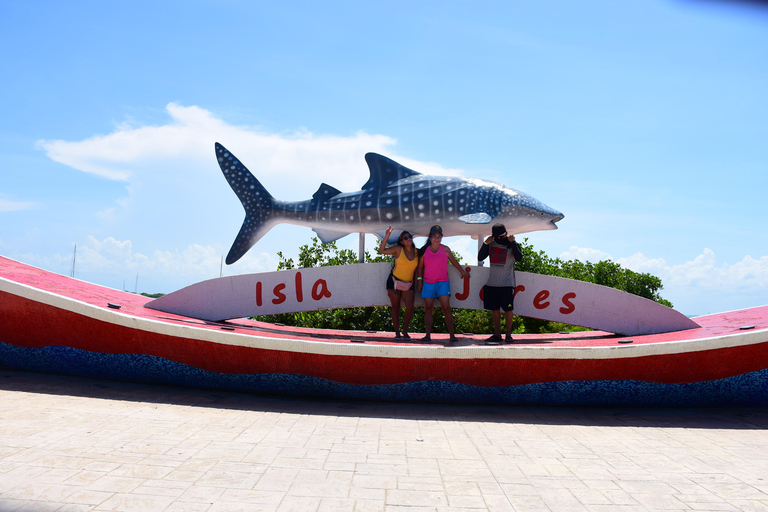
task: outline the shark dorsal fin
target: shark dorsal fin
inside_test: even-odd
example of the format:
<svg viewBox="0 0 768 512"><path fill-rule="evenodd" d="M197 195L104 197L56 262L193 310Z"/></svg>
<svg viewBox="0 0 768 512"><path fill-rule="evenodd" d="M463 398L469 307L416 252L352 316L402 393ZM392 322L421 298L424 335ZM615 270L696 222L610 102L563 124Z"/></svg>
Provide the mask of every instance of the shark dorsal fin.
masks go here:
<svg viewBox="0 0 768 512"><path fill-rule="evenodd" d="M365 159L369 167L370 173L369 179L362 188L364 190L386 187L399 180L407 177L420 174L384 156L374 153L366 153Z"/></svg>
<svg viewBox="0 0 768 512"><path fill-rule="evenodd" d="M318 189L313 195L312 198L316 200L326 200L337 195L342 192L337 189L324 183L322 183Z"/></svg>

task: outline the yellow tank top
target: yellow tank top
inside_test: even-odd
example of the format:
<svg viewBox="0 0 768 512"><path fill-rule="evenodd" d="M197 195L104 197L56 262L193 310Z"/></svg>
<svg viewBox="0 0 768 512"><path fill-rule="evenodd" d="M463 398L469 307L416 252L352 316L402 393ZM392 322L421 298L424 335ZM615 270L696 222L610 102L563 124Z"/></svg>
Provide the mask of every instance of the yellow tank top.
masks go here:
<svg viewBox="0 0 768 512"><path fill-rule="evenodd" d="M414 277L414 273L418 265L418 252L416 252L413 260L408 260L405 254L405 250L404 248L400 250L400 255L395 260L395 265L393 272L394 277L402 281L412 281Z"/></svg>

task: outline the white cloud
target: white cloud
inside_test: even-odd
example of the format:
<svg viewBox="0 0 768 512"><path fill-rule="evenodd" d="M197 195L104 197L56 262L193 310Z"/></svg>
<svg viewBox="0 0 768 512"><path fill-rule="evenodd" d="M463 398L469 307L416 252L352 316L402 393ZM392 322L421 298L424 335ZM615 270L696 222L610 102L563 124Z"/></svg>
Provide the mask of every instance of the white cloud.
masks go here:
<svg viewBox="0 0 768 512"><path fill-rule="evenodd" d="M621 258L616 261L626 267L639 272L649 272L657 275L672 286L681 286L690 287L709 292L731 292L740 290L765 288L768 284L768 256L763 256L758 259L746 255L741 261L734 264L723 263L718 265L715 253L706 247L703 252L691 261L675 265L668 265L664 259L654 259L646 257L641 253L637 253L627 258Z"/></svg>
<svg viewBox="0 0 768 512"><path fill-rule="evenodd" d="M390 137L359 132L350 136L316 135L307 131L278 134L251 127L230 125L206 110L195 106L187 107L172 103L165 106L171 120L167 125L137 127L127 124L119 125L112 134L95 136L82 141L44 140L37 144L53 160L81 171L119 181L150 183L161 175L174 176L181 180L189 180L192 175L203 174L221 180L214 154L214 142L220 142L237 156L276 197L285 192L296 197L296 191L302 191L305 196L324 181L341 188L348 184L360 187L369 176L363 155L371 151L385 154L414 169L427 174L461 174L460 170L446 169L435 163L417 161L392 155L396 140Z"/></svg>
<svg viewBox="0 0 768 512"><path fill-rule="evenodd" d="M597 262L602 260L611 259L609 254L597 249L588 248L584 248L576 246L571 246L568 251L561 254L560 258L564 260L576 260L593 262Z"/></svg>
<svg viewBox="0 0 768 512"><path fill-rule="evenodd" d="M88 235L86 244L77 247L77 270L84 273L95 272L133 273L154 274L161 276L212 278L219 276L221 267L221 253L213 247L192 244L179 251L155 251L148 255L134 251L131 240L119 241L112 237L100 240ZM275 270L277 263L277 257L263 253L257 253L247 260L238 268L247 272L261 272Z"/></svg>
<svg viewBox="0 0 768 512"><path fill-rule="evenodd" d="M1 198L0 199L0 213L16 211L31 209L37 206L33 203L29 202L23 202L13 201Z"/></svg>
<svg viewBox="0 0 768 512"><path fill-rule="evenodd" d="M85 243L76 245L75 278L117 288L125 281L127 289L133 290L137 273L139 277L139 291L163 292L167 293L192 283L225 275L232 275L234 271L221 263L222 253L214 247L191 244L182 250L166 251L157 250L147 254L135 251L131 240L118 240L112 237L101 240L89 235ZM20 260L42 268L47 268L70 275L74 254L74 250L67 254L57 253L48 257L25 254L15 256ZM278 256L253 250L238 263L237 273L254 273L275 271L278 261Z"/></svg>

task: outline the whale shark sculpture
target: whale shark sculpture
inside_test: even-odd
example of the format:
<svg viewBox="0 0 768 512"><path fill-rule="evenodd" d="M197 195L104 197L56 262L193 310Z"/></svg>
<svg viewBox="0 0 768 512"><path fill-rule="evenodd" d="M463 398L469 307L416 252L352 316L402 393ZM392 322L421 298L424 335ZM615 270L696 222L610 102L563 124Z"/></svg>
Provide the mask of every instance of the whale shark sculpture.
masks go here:
<svg viewBox="0 0 768 512"><path fill-rule="evenodd" d="M274 225L282 223L311 227L323 243L328 243L355 232L375 233L382 239L389 224L397 228L389 238L394 240L403 229L417 236L427 236L431 225L440 224L448 236L469 235L475 238L489 234L491 222L503 222L510 234L541 230L557 229L556 223L565 216L528 195L503 185L481 179L423 175L379 154L368 152L365 156L371 175L360 191L345 193L323 182L310 200L292 202L276 200L240 161L221 144L216 143L215 148L218 161L225 178L242 203L246 215L242 226L226 258L227 265L236 262Z"/></svg>

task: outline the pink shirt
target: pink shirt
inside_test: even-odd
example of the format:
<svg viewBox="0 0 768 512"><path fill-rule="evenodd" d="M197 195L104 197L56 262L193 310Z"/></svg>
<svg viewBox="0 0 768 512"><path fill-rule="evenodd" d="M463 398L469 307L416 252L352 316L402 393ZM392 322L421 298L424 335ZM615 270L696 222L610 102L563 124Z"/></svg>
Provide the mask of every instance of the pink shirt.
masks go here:
<svg viewBox="0 0 768 512"><path fill-rule="evenodd" d="M432 284L435 283L449 280L447 268L448 258L445 250L445 246L441 244L437 252L433 252L431 248L428 246L424 254L424 282Z"/></svg>

